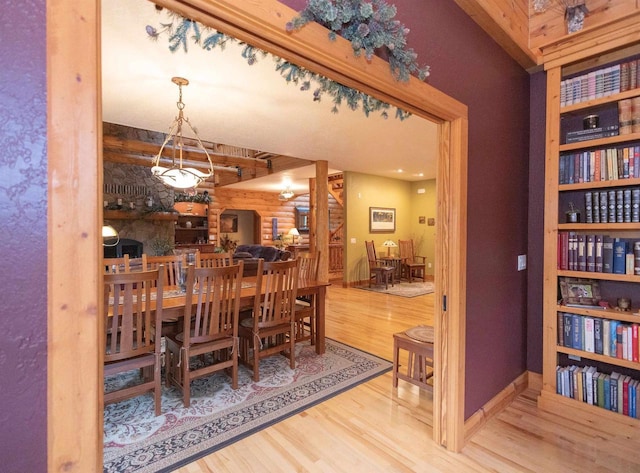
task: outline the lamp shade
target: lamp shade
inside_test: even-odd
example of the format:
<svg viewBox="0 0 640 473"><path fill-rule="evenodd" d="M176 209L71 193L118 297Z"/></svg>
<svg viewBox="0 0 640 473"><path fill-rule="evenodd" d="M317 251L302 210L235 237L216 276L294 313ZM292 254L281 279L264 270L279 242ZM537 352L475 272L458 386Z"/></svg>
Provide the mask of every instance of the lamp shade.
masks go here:
<svg viewBox="0 0 640 473"><path fill-rule="evenodd" d="M102 228L103 246L107 246L109 247L116 246L119 242L119 235L113 226L109 225L103 225ZM104 242L107 240L111 240L112 239L116 239L115 243L112 242L108 243Z"/></svg>
<svg viewBox="0 0 640 473"><path fill-rule="evenodd" d="M392 240L387 240L383 242L382 246L387 248L387 257L390 257L390 252L392 247L393 248L399 246Z"/></svg>
<svg viewBox="0 0 640 473"><path fill-rule="evenodd" d="M290 229L288 233L290 235L295 236L299 236L300 234L297 228L293 227L295 228Z"/></svg>

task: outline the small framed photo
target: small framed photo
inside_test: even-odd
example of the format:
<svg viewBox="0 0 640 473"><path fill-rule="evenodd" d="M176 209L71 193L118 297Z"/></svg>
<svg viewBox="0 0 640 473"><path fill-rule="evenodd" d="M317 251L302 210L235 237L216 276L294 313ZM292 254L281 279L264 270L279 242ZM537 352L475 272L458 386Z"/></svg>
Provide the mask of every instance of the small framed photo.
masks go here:
<svg viewBox="0 0 640 473"><path fill-rule="evenodd" d="M369 209L370 233L391 233L395 232L396 224L396 212L395 208L370 207Z"/></svg>
<svg viewBox="0 0 640 473"><path fill-rule="evenodd" d="M576 305L582 305L597 306L601 299L598 281L589 279L573 278L568 278L562 277L559 282L562 300L561 301L562 305L567 305L571 304Z"/></svg>
<svg viewBox="0 0 640 473"><path fill-rule="evenodd" d="M425 224L426 222L426 217L424 216L419 216L418 219L418 223L421 224Z"/></svg>

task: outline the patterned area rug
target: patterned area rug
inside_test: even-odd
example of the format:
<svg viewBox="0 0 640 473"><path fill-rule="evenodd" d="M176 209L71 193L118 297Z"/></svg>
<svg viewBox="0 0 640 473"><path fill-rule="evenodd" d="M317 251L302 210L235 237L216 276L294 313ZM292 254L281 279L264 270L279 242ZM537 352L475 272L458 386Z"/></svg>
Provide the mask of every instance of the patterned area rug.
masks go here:
<svg viewBox="0 0 640 473"><path fill-rule="evenodd" d="M229 377L221 373L194 381L191 390L192 395L190 408L184 409L180 391L176 388L163 388L162 401L162 415L154 417L153 400L150 394L107 406L105 410L104 435L104 472L169 472L264 428L390 370L392 363L332 340L326 340L326 354L317 356L315 348L304 342L296 346L296 370L291 370L285 356L273 356L262 360L260 367L261 381L255 384L251 378L251 371L241 366L239 372L239 390L231 390ZM131 376L138 376L134 371L128 379L123 375L105 381L106 390L131 381Z"/></svg>
<svg viewBox="0 0 640 473"><path fill-rule="evenodd" d="M428 281L426 282L417 281L412 283L404 282L397 283L393 286L389 285L387 290L383 285L373 285L369 288L368 285L363 286L359 286L356 288L377 292L405 297L414 297L432 293L434 292L434 284Z"/></svg>

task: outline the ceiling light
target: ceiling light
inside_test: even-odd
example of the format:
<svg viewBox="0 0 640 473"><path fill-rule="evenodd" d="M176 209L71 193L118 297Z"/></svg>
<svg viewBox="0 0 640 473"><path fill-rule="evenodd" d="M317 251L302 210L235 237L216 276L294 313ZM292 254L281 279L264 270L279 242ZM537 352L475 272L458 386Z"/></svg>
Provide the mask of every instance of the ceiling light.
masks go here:
<svg viewBox="0 0 640 473"><path fill-rule="evenodd" d="M166 185L179 189L184 189L195 188L202 182L213 175L213 164L208 153L188 119L184 117L183 110L185 105L182 101L182 87L190 84L187 79L179 77L173 77L172 82L179 86L179 99L177 103L177 107L179 112L171 126L170 130L157 155L154 161L154 165L151 170L153 175L158 178ZM195 136L199 148L205 153L209 165L209 169L207 173L201 171L193 167L183 167L183 151L184 145L182 131L183 123L186 123ZM159 165L165 146L172 140L172 166L168 168Z"/></svg>
<svg viewBox="0 0 640 473"><path fill-rule="evenodd" d="M280 200L287 200L291 198L295 195L293 191L292 191L290 187L288 187L286 188L280 192L279 197Z"/></svg>

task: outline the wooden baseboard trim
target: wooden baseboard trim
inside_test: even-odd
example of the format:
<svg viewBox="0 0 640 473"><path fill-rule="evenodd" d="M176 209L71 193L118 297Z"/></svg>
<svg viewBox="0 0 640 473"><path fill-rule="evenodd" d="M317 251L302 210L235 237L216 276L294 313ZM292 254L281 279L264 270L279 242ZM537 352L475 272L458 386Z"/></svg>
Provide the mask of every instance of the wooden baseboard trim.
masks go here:
<svg viewBox="0 0 640 473"><path fill-rule="evenodd" d="M528 388L529 372L525 371L482 407L479 409L465 421L464 428L464 435L465 443L491 418L503 410L508 405L521 393Z"/></svg>
<svg viewBox="0 0 640 473"><path fill-rule="evenodd" d="M542 385L543 383L542 378L542 374L533 372L532 371L528 371L528 384L527 388L532 389L538 392L539 394L542 390Z"/></svg>

